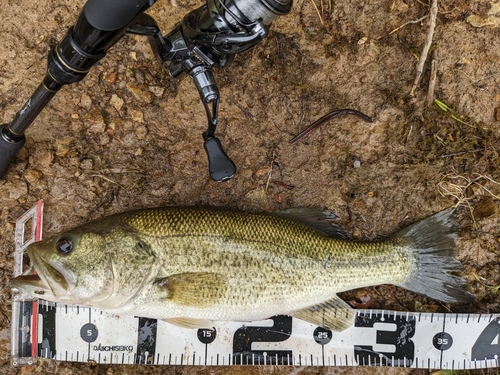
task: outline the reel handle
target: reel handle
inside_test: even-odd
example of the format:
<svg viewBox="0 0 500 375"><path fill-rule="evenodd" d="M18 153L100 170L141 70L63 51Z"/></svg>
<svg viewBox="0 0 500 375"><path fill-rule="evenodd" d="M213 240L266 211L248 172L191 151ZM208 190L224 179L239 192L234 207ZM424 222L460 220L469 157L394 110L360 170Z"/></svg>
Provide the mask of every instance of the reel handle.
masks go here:
<svg viewBox="0 0 500 375"><path fill-rule="evenodd" d="M210 137L205 140L204 145L205 150L207 154L209 162L209 170L210 176L213 180L217 182L221 182L225 181L229 179L234 175L236 171L236 167L232 160L228 156L223 149L221 143L219 139L215 137Z"/></svg>

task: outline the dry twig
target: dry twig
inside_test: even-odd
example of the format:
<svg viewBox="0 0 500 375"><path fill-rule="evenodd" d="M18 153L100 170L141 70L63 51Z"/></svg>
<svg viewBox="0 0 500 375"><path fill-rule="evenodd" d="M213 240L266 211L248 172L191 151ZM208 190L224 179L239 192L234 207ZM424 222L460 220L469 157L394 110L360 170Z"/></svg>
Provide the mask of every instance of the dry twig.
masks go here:
<svg viewBox="0 0 500 375"><path fill-rule="evenodd" d="M317 13L319 18L322 25L324 25L324 23L320 12L314 0L311 0L312 3Z"/></svg>
<svg viewBox="0 0 500 375"><path fill-rule="evenodd" d="M425 15L417 20L409 21L391 31L388 35L390 35L396 32L406 26L410 24L413 24L418 23L422 21L429 16L427 15Z"/></svg>
<svg viewBox="0 0 500 375"><path fill-rule="evenodd" d="M419 83L428 54L430 47L432 43L436 22L438 10L437 5L437 0L433 0L431 6L430 10L429 25L427 33L426 39L423 50L421 54L419 62L417 66L417 72L415 80L412 88L409 96L414 96L414 92L417 87Z"/></svg>
<svg viewBox="0 0 500 375"><path fill-rule="evenodd" d="M433 52L433 56L431 64L431 71L428 90L426 102L427 107L431 106L434 102L435 98L435 87L437 76L437 50L436 48Z"/></svg>

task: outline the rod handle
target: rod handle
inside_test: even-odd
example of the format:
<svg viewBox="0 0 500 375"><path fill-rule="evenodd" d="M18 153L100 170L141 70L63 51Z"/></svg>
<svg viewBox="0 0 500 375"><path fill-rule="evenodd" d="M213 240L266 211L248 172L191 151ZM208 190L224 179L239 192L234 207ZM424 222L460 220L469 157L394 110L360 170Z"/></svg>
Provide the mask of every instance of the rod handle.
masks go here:
<svg viewBox="0 0 500 375"><path fill-rule="evenodd" d="M8 126L7 124L0 125L0 178L4 178L3 177L10 165L14 159L16 154L23 146L25 142L25 137L24 135L17 140L10 139L4 135L5 133L4 129L6 130Z"/></svg>

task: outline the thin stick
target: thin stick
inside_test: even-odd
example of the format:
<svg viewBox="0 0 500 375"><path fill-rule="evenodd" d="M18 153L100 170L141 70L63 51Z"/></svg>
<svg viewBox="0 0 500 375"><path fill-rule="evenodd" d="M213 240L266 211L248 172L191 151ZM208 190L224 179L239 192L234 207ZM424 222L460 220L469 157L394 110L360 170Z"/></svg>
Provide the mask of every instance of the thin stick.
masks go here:
<svg viewBox="0 0 500 375"><path fill-rule="evenodd" d="M317 13L319 18L322 25L324 25L324 23L319 10L314 0L311 0L312 3Z"/></svg>
<svg viewBox="0 0 500 375"><path fill-rule="evenodd" d="M427 107L431 106L434 102L435 98L435 88L437 76L437 50L436 48L433 52L433 58L431 64L431 71L428 90L426 104Z"/></svg>
<svg viewBox="0 0 500 375"><path fill-rule="evenodd" d="M438 10L437 5L437 0L433 0L431 6L430 10L429 25L427 33L426 39L423 50L421 54L419 62L417 66L417 72L415 80L412 88L409 96L413 96L414 92L417 87L421 77L423 70L433 38L434 31L435 29Z"/></svg>
<svg viewBox="0 0 500 375"><path fill-rule="evenodd" d="M413 24L421 22L429 16L427 15L425 15L417 20L409 21L391 31L388 35L390 35L396 32L402 28L410 24Z"/></svg>
<svg viewBox="0 0 500 375"><path fill-rule="evenodd" d="M441 154L441 158L445 158L450 157L462 155L470 153L474 153L484 151L484 148L481 148L473 150L458 152L450 154L442 155Z"/></svg>

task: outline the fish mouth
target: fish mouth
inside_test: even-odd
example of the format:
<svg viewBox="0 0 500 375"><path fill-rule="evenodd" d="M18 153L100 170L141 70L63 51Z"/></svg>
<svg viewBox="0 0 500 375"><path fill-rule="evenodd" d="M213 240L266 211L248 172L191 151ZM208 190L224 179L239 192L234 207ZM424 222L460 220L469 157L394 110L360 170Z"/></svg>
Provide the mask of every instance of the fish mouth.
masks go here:
<svg viewBox="0 0 500 375"><path fill-rule="evenodd" d="M47 294L52 292L46 283L41 279L39 275L35 274L30 275L22 275L17 277L13 279L11 283L13 287L27 293L31 295L38 295L42 298Z"/></svg>
<svg viewBox="0 0 500 375"><path fill-rule="evenodd" d="M69 290L69 286L72 278L64 269L61 263L56 261L52 261L48 263L38 262L33 259L34 267L38 274L21 275L12 280L12 286L31 295L37 296L43 299L51 300L54 298L60 298L68 294Z"/></svg>

